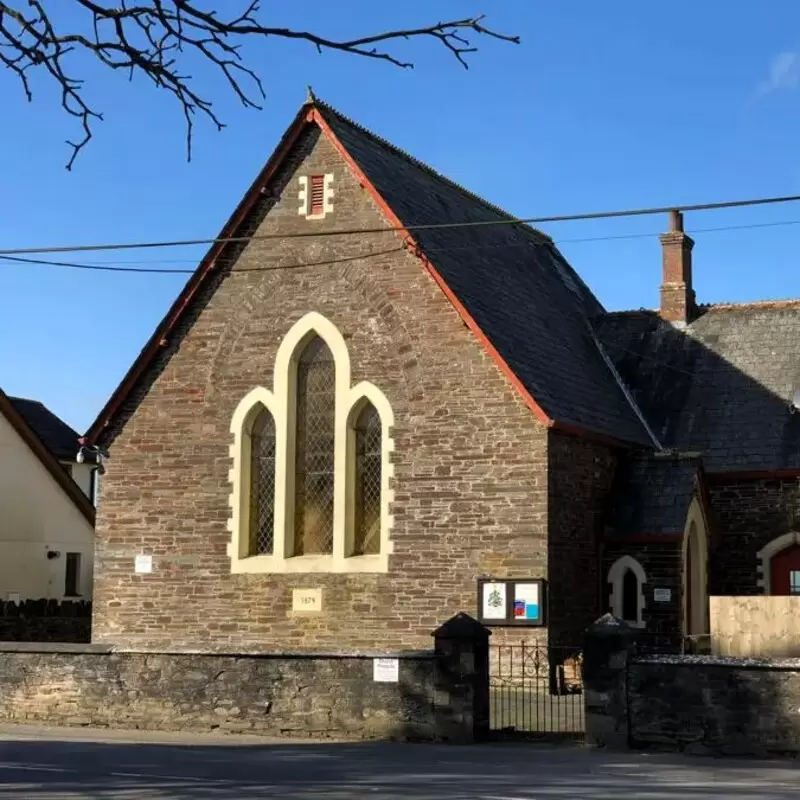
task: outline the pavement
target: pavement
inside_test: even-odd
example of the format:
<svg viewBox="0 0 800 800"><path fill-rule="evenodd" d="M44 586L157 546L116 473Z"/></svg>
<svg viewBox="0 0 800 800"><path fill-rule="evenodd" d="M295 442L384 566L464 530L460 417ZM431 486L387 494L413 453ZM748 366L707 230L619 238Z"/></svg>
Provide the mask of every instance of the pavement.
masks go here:
<svg viewBox="0 0 800 800"><path fill-rule="evenodd" d="M0 726L0 800L73 800L80 797L101 800L185 800L271 798L290 800L352 800L359 797L386 800L544 800L574 798L581 800L676 800L756 800L800 798L800 762L731 760L636 753L615 754L581 747L556 747L533 743L460 746L384 743L304 742L272 741L254 737L212 736Z"/></svg>

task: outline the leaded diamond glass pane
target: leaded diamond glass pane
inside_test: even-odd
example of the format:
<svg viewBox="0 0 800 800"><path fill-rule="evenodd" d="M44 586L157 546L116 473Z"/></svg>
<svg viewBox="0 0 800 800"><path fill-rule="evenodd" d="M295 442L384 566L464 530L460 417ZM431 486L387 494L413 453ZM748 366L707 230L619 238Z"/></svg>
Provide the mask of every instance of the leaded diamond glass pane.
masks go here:
<svg viewBox="0 0 800 800"><path fill-rule="evenodd" d="M367 404L358 416L355 427L356 471L355 504L354 555L378 554L380 550L381 482L381 441L382 433L380 416L373 405Z"/></svg>
<svg viewBox="0 0 800 800"><path fill-rule="evenodd" d="M331 351L319 337L315 337L305 348L298 362L297 381L294 555L332 553L333 547L335 367Z"/></svg>
<svg viewBox="0 0 800 800"><path fill-rule="evenodd" d="M262 409L255 420L251 433L251 477L250 500L250 546L249 551L251 555L268 555L273 553L274 535L275 456L276 444L274 419L268 409Z"/></svg>

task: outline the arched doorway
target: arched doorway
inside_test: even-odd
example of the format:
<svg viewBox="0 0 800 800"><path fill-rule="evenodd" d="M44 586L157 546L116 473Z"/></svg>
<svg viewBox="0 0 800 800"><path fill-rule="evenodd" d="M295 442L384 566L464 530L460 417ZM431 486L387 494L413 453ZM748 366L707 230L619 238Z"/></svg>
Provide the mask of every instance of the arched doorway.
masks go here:
<svg viewBox="0 0 800 800"><path fill-rule="evenodd" d="M707 574L707 540L704 519L698 502L695 498L690 508L684 540L683 550L684 630L686 636L700 636L708 633L709 627Z"/></svg>
<svg viewBox="0 0 800 800"><path fill-rule="evenodd" d="M771 595L800 595L800 544L793 544L776 553L770 561Z"/></svg>
<svg viewBox="0 0 800 800"><path fill-rule="evenodd" d="M759 585L765 595L800 595L800 533L792 531L775 538L758 552Z"/></svg>

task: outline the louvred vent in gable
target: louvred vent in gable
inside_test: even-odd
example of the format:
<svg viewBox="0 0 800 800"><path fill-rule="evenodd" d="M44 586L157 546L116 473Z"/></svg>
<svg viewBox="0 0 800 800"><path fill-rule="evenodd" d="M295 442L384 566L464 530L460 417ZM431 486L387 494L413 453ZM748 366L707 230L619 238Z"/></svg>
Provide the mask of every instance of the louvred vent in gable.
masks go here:
<svg viewBox="0 0 800 800"><path fill-rule="evenodd" d="M311 196L310 211L311 215L315 215L322 214L324 210L324 176L320 175L315 175L311 177Z"/></svg>

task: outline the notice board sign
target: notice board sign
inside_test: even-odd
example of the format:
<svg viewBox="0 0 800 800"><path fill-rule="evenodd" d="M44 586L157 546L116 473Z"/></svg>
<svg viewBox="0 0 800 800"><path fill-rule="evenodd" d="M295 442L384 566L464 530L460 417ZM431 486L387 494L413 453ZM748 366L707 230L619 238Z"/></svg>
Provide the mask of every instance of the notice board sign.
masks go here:
<svg viewBox="0 0 800 800"><path fill-rule="evenodd" d="M546 583L544 579L537 578L527 579L495 579L490 578L478 580L478 619L487 626L529 626L536 627L545 625L546 591Z"/></svg>

